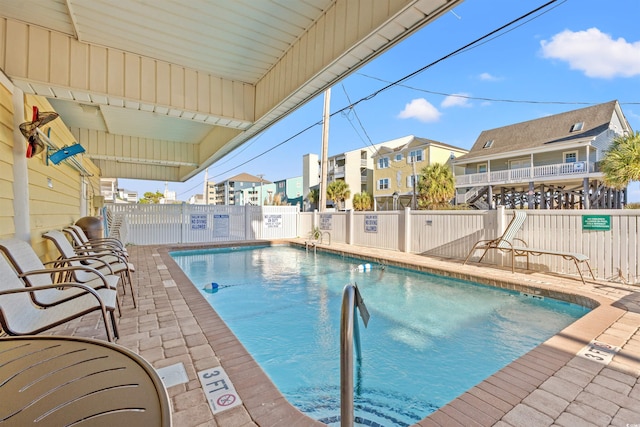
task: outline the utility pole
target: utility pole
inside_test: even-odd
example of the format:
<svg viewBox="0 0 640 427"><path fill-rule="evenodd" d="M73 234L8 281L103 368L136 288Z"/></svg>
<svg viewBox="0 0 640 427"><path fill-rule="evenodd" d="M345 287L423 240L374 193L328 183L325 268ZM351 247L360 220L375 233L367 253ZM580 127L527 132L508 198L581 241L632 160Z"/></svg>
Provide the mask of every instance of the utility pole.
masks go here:
<svg viewBox="0 0 640 427"><path fill-rule="evenodd" d="M263 194L263 180L264 174L259 174L256 176L260 178L260 201L259 205L262 206L263 206L263 202L262 198Z"/></svg>
<svg viewBox="0 0 640 427"><path fill-rule="evenodd" d="M205 171L204 179L203 196L204 204L207 205L208 203L208 168L206 168Z"/></svg>
<svg viewBox="0 0 640 427"><path fill-rule="evenodd" d="M323 118L322 141L321 173L320 187L319 190L319 211L323 213L326 209L326 196L327 186L328 164L328 146L329 128L330 106L330 100L331 88L325 89Z"/></svg>

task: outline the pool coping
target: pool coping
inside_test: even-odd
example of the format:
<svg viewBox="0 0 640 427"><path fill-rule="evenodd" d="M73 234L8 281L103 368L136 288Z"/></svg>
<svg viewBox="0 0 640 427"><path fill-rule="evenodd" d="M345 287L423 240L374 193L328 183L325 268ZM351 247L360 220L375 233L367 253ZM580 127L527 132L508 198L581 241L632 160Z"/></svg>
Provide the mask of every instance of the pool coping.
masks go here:
<svg viewBox="0 0 640 427"><path fill-rule="evenodd" d="M547 296L591 307L591 311L546 341L416 424L416 426L439 425L494 425L515 409L529 396L564 367L572 363L577 353L594 339L607 338L614 345L622 344L620 337L606 334L608 329L629 311L614 298L593 293L576 279L537 274L512 274L494 266L463 265L455 260L440 260L419 255L354 246L332 244L314 249L448 276L512 290ZM228 374L244 404L245 409L255 424L272 426L283 425L325 425L302 413L287 401L252 357L206 301L169 254L174 251L241 246L290 244L304 247L304 240L298 239L248 242L225 244L198 244L161 246L155 248L223 367Z"/></svg>

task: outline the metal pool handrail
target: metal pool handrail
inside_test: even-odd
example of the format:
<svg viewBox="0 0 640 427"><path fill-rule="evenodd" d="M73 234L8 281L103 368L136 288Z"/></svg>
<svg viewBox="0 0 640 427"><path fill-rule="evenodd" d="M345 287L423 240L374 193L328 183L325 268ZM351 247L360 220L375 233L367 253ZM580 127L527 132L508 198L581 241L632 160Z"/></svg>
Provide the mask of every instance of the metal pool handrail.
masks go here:
<svg viewBox="0 0 640 427"><path fill-rule="evenodd" d="M366 328L369 318L369 314L355 282L354 284L347 284L344 289L341 309L340 340L340 356L341 400L341 427L352 427L354 423L354 399L353 348L355 343L358 362L361 360L361 353L359 329L358 323L354 314L357 306L364 324Z"/></svg>

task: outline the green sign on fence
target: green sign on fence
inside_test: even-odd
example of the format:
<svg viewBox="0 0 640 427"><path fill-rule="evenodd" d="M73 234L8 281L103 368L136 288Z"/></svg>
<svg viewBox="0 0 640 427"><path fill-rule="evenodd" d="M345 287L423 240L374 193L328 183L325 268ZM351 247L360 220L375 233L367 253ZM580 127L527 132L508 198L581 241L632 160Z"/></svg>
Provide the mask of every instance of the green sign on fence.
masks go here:
<svg viewBox="0 0 640 427"><path fill-rule="evenodd" d="M611 215L582 215L582 226L583 230L611 231Z"/></svg>

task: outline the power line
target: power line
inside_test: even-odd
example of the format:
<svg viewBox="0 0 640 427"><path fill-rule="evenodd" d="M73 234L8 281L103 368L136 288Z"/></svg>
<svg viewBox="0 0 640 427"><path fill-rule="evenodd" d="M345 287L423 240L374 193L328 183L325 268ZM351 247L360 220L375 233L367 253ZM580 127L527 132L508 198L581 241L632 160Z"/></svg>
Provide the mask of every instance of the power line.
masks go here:
<svg viewBox="0 0 640 427"><path fill-rule="evenodd" d="M511 26L530 17L535 14L561 0L551 0L546 3L497 28L465 45L405 76L397 80L390 82L386 85L370 94L330 114L331 117L344 112L350 110L355 112L354 107L361 103L372 99L379 94L388 90L396 86L404 86L402 83L412 78L439 63L451 57L488 42L498 37L498 33ZM314 127L322 124L323 120L320 119L285 140L237 165L212 176L216 177L224 175L247 164L285 144L296 138ZM510 102L560 104L581 104L576 102L532 101L500 100L494 100L497 102ZM545 11L518 25L518 27L540 16L549 11ZM426 92L448 96L450 95L436 92L431 92L424 90ZM476 98L468 97L471 99L482 99L491 101L491 98ZM422 90L413 87L405 86L415 90ZM562 0L560 4L564 3L568 0ZM581 103L591 105L592 103ZM200 184L190 190L197 188ZM455 95L463 97L463 95ZM503 34L513 30L512 29Z"/></svg>
<svg viewBox="0 0 640 427"><path fill-rule="evenodd" d="M598 103L592 102L568 101L550 101L528 100L505 99L482 97L477 97L461 94L454 94L428 90L407 85L400 84L398 86L421 92L443 96L451 96L473 100L478 100L496 102L530 104L568 105L594 105ZM386 83L391 82L384 79L362 73L356 73L359 75L368 78ZM622 105L640 105L640 102L618 102Z"/></svg>

